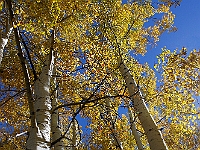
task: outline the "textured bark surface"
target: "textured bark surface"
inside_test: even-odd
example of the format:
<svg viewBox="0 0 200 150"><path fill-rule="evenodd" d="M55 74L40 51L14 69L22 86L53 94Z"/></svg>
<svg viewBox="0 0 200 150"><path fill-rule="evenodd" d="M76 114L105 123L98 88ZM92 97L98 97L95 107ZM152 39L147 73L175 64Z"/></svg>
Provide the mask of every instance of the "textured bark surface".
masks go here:
<svg viewBox="0 0 200 150"><path fill-rule="evenodd" d="M39 77L35 82L34 87L34 94L35 98L34 107L35 118L36 120L35 126L30 129L30 132L29 137L27 143L27 149L30 150L49 150L50 148L50 142L51 122L51 109L50 90L49 92L50 86L50 79L53 69L54 64L52 55L52 51L47 57L43 68L41 73Z"/></svg>
<svg viewBox="0 0 200 150"><path fill-rule="evenodd" d="M137 146L139 150L143 150L143 146L141 141L140 138L140 137L136 129L133 117L132 112L129 107L128 110L129 118L132 134L133 134L136 141Z"/></svg>
<svg viewBox="0 0 200 150"><path fill-rule="evenodd" d="M2 61L3 55L3 53L4 49L8 42L8 40L13 28L12 26L12 22L10 20L12 19L7 18L5 24L5 29L3 30L0 29L0 66ZM5 8L7 8L7 3L5 3ZM8 8L9 10L9 7Z"/></svg>
<svg viewBox="0 0 200 150"><path fill-rule="evenodd" d="M59 119L58 110L56 110L52 112L51 119L51 124L52 138L52 142L53 142L60 138L62 135L59 124ZM52 110L54 110L57 106L57 95L58 91L57 93L56 76L55 78L56 73L56 69L54 66L53 73L54 77L53 81L54 85L54 90L53 88L54 93L53 96L54 94L52 101ZM64 150L62 139L59 141L54 145L53 144L54 150Z"/></svg>
<svg viewBox="0 0 200 150"><path fill-rule="evenodd" d="M3 53L4 49L7 44L9 36L12 31L12 28L7 27L9 28L8 32L2 33L4 32L0 32L0 66L3 58Z"/></svg>
<svg viewBox="0 0 200 150"><path fill-rule="evenodd" d="M153 118L150 114L142 96L142 95L136 83L128 69L124 64L121 59L121 58L118 59L119 69L125 81L128 89L128 91L134 105L134 108L137 113L138 113L138 117L144 130L147 137L148 141L150 145L151 150L166 150L168 149L164 140L162 136L160 131L158 129L156 123Z"/></svg>
<svg viewBox="0 0 200 150"><path fill-rule="evenodd" d="M111 124L110 128L113 130L112 133L112 137L114 142L116 146L117 147L121 150L123 150L122 142L124 141L120 141L118 137L114 127L115 127L115 124L113 120L114 120L114 118L111 113L111 109L109 108L111 108L110 99L107 98L106 101L106 106L107 114L110 118L110 122Z"/></svg>
<svg viewBox="0 0 200 150"><path fill-rule="evenodd" d="M76 124L75 119L72 124L72 148L70 149L75 150L76 150L77 141L76 134Z"/></svg>

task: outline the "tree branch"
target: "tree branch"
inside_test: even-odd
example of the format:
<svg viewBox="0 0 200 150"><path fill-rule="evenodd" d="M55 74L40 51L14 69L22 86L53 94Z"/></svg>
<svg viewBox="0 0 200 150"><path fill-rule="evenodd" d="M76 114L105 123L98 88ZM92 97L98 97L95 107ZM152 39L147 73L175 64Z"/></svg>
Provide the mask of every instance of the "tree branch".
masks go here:
<svg viewBox="0 0 200 150"><path fill-rule="evenodd" d="M21 48L20 41L17 28L13 28L14 32L15 39L17 46L18 54L22 68L23 74L24 74L26 90L27 92L28 101L30 113L31 121L31 126L34 127L35 125L35 120L34 109L32 93L30 83L28 72L27 67L26 69L25 58L23 56L22 50ZM14 19L14 15L13 14L11 0L6 0L6 4L7 3L10 15L11 22L13 23Z"/></svg>
<svg viewBox="0 0 200 150"><path fill-rule="evenodd" d="M20 33L20 37L22 41L23 45L25 49L30 63L31 69L33 73L34 77L34 81L38 80L37 79L37 75L33 64L31 58L28 47L27 46L24 40L23 39L22 35Z"/></svg>

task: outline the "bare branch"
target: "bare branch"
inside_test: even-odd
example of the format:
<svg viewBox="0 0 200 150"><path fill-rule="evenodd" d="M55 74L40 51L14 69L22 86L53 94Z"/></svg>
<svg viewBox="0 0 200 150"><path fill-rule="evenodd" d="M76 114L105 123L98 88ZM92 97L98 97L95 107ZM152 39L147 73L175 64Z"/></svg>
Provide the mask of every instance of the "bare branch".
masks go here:
<svg viewBox="0 0 200 150"><path fill-rule="evenodd" d="M17 28L13 28L14 32L15 39L17 46L18 54L22 68L22 70L24 74L26 89L28 100L30 112L31 120L31 125L32 127L35 126L35 120L34 109L32 93L30 83L28 71L26 67L25 59L24 59L21 46L20 43L20 41ZM13 14L11 0L6 0L6 4L7 3L10 15L11 22L12 21L14 20L14 16Z"/></svg>

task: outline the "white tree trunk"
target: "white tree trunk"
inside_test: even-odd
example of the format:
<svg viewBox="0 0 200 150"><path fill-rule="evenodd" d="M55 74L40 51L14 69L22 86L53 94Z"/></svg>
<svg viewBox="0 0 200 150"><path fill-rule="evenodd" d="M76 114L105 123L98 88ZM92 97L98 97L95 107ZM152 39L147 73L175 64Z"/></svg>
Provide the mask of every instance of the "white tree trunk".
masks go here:
<svg viewBox="0 0 200 150"><path fill-rule="evenodd" d="M113 129L112 134L113 140L116 146L121 150L123 150L123 146L121 141L119 140L118 136L113 127L114 123L115 124L113 120L114 120L114 118L112 114L111 113L111 108L110 110L111 107L110 100L108 97L106 100L107 116L108 114L111 118L110 117L111 121L110 119L111 124L110 128Z"/></svg>
<svg viewBox="0 0 200 150"><path fill-rule="evenodd" d="M140 137L136 129L135 124L133 119L133 115L131 110L129 106L128 108L128 111L130 122L131 129L132 133L133 134L136 141L137 146L139 150L143 150L143 147L142 143L140 139Z"/></svg>
<svg viewBox="0 0 200 150"><path fill-rule="evenodd" d="M27 149L30 150L50 150L50 142L51 122L51 109L50 90L49 92L50 86L50 79L53 69L54 63L54 59L52 55L52 51L47 57L43 68L41 73L39 77L35 82L34 87L34 93L35 99L34 108L36 121L36 125L30 129L29 137L27 141Z"/></svg>
<svg viewBox="0 0 200 150"><path fill-rule="evenodd" d="M72 123L72 150L76 150L77 141L76 136L77 136L76 133L76 124L75 119Z"/></svg>
<svg viewBox="0 0 200 150"><path fill-rule="evenodd" d="M68 144L66 150L75 150L77 149L78 141L79 141L81 140L78 131L79 133L78 129L79 131L78 123L76 119L74 118L70 124L71 124L68 134Z"/></svg>
<svg viewBox="0 0 200 150"><path fill-rule="evenodd" d="M60 138L62 135L59 124L59 119L58 110L55 110L56 111L52 112L51 124L52 138L52 142L53 142ZM57 86L56 77L54 77L54 78L53 84L54 82L54 88L56 89L53 89L54 93L54 96L52 100L52 110L53 110L57 107L57 88L56 90ZM54 150L64 150L62 139L61 140L57 142L54 146ZM54 67L53 71L53 75L55 76L56 74L56 68Z"/></svg>
<svg viewBox="0 0 200 150"><path fill-rule="evenodd" d="M151 150L164 150L168 149L164 140L162 136L160 131L159 131L155 122L152 116L151 116L145 103L141 93L135 82L134 78L133 78L128 69L124 64L121 59L121 58L118 59L119 69L126 83L127 89L128 87L129 94L132 100L136 113L138 113L138 117L144 130L149 142Z"/></svg>
<svg viewBox="0 0 200 150"><path fill-rule="evenodd" d="M9 20L7 20L6 26L6 30L5 31L1 31L0 29L0 66L3 58L3 53L4 49L8 42L8 40L13 28L9 23Z"/></svg>

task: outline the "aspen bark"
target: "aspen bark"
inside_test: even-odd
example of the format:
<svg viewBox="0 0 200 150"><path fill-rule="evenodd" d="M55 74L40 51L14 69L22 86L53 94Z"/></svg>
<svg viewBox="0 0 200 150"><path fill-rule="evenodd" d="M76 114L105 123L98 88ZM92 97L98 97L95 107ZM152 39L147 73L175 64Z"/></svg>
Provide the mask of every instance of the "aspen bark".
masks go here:
<svg viewBox="0 0 200 150"><path fill-rule="evenodd" d="M141 141L140 138L140 137L136 129L135 124L133 118L132 112L130 108L131 107L128 107L128 111L130 123L132 134L133 134L136 141L137 146L139 150L143 150L143 146Z"/></svg>
<svg viewBox="0 0 200 150"><path fill-rule="evenodd" d="M3 53L4 49L7 44L10 33L11 35L12 29L13 28L7 27L9 28L8 31L7 30L4 34L3 31L0 31L0 66L3 58Z"/></svg>
<svg viewBox="0 0 200 150"><path fill-rule="evenodd" d="M3 53L4 49L8 42L8 40L13 28L12 26L12 22L10 20L12 19L9 19L9 16L6 20L5 25L5 30L0 30L0 66L3 58ZM5 7L7 8L7 3L5 3Z"/></svg>
<svg viewBox="0 0 200 150"><path fill-rule="evenodd" d="M60 138L62 135L59 124L59 117L58 110L56 110L52 112L51 119L51 124L52 138L52 142L53 142ZM57 91L56 78L55 76L53 80L54 86L55 89L53 89L54 93L53 95L54 95L53 99L52 100L52 110L54 110L57 106ZM62 139L54 145L54 150L64 150ZM56 69L54 65L53 74L54 75L56 75Z"/></svg>
<svg viewBox="0 0 200 150"><path fill-rule="evenodd" d="M116 146L117 147L121 150L123 150L123 146L121 141L119 139L117 135L117 134L114 129L115 123L114 124L113 119L114 119L111 113L110 107L111 107L110 103L110 99L108 98L107 97L106 102L107 114L110 118L111 120L110 119L111 125L111 127L109 128L113 129L112 134L113 140Z"/></svg>
<svg viewBox="0 0 200 150"><path fill-rule="evenodd" d="M53 70L54 62L53 61L52 50L49 55L47 57L43 68L41 73L39 77L35 82L34 87L34 97L35 95L34 109L36 121L35 126L30 129L30 132L29 137L27 141L27 145L26 145L28 150L50 150L50 142L51 122L51 109L50 90L49 92L50 86L50 78Z"/></svg>
<svg viewBox="0 0 200 150"><path fill-rule="evenodd" d="M119 69L124 80L125 80L128 91L134 105L134 108L137 114L143 128L147 137L148 141L150 145L151 150L166 150L168 149L166 144L162 136L160 131L159 131L155 121L154 120L152 116L151 116L145 103L141 93L134 79L128 69L122 61L121 58L118 58L118 61Z"/></svg>
<svg viewBox="0 0 200 150"><path fill-rule="evenodd" d="M72 150L76 150L77 141L76 140L76 124L75 120L73 120L72 125Z"/></svg>
<svg viewBox="0 0 200 150"><path fill-rule="evenodd" d="M22 69L24 76L26 91L26 92L28 99L29 108L30 114L31 126L29 134L29 136L31 140L30 141L28 137L28 141L29 140L28 144L31 145L31 143L35 143L37 142L37 138L36 140L37 134L36 121L34 108L32 90L30 83L29 75L27 67L25 61L25 59L23 55L22 48L21 48L19 36L17 28L13 28L16 44L18 52L18 54L22 68ZM12 7L11 0L8 0L6 1L10 15L11 24L14 24L12 23L14 16L12 11ZM29 149L29 147L26 148ZM36 147L35 149L37 150Z"/></svg>

